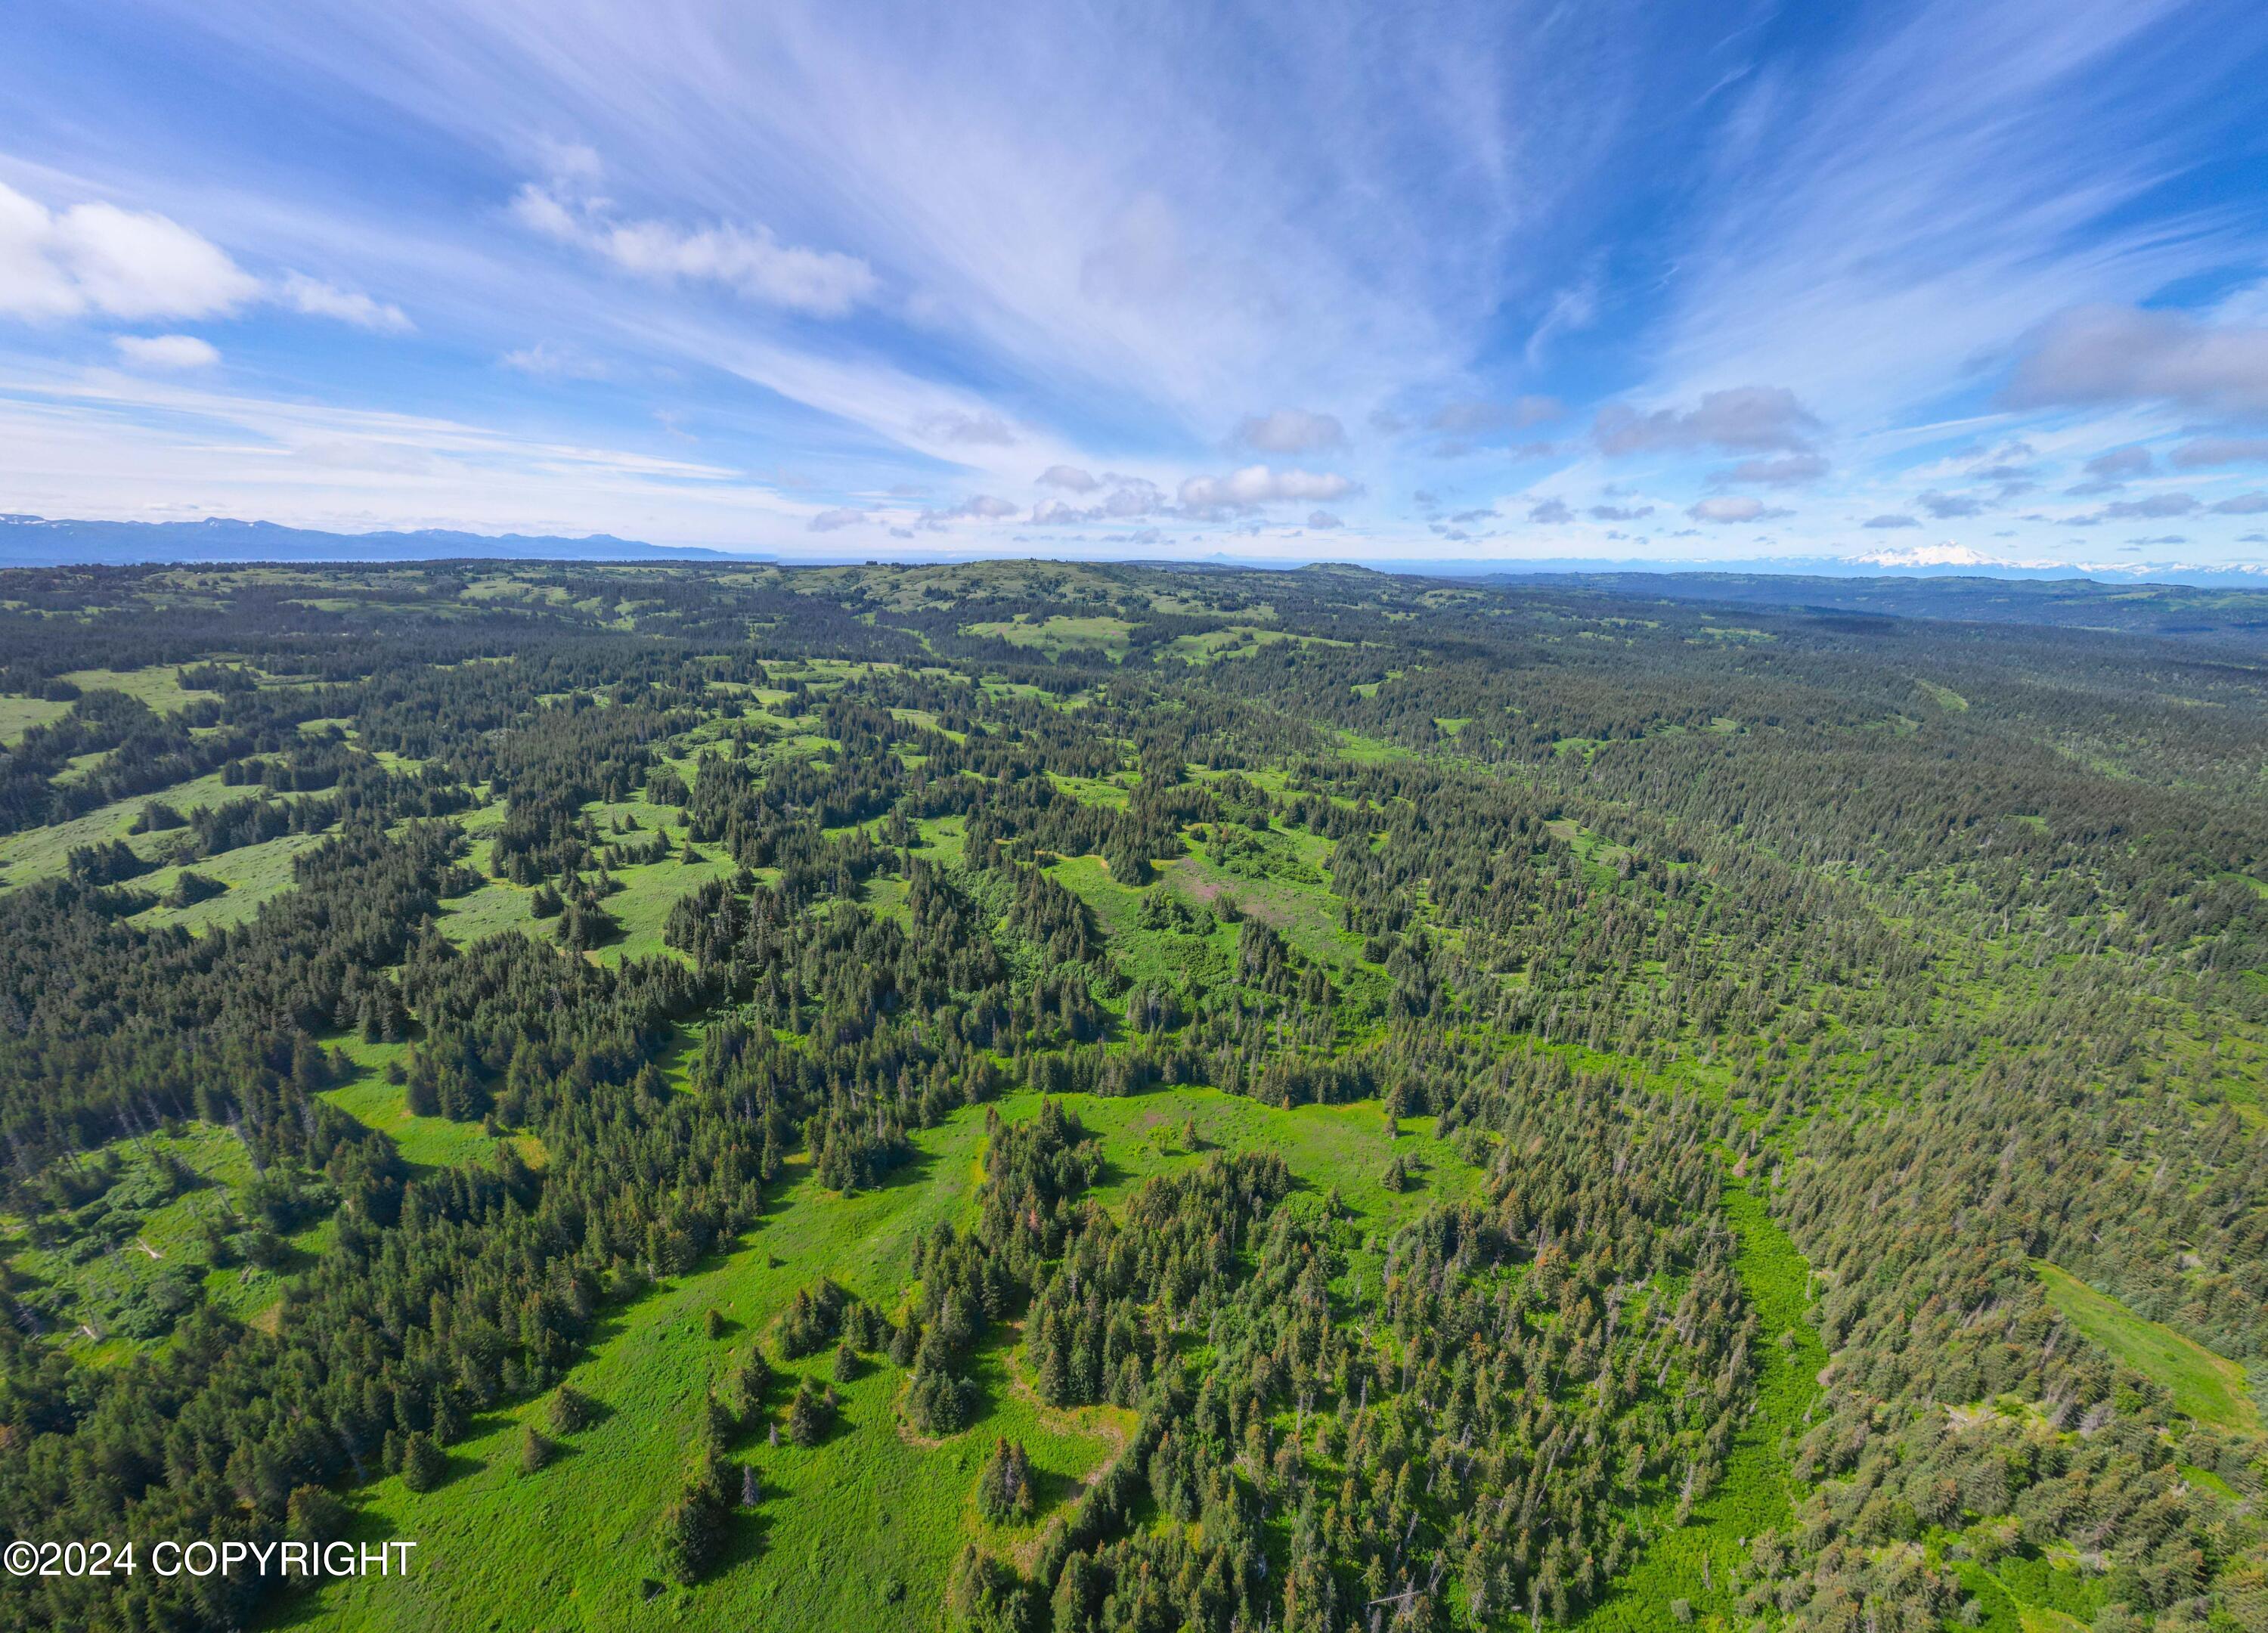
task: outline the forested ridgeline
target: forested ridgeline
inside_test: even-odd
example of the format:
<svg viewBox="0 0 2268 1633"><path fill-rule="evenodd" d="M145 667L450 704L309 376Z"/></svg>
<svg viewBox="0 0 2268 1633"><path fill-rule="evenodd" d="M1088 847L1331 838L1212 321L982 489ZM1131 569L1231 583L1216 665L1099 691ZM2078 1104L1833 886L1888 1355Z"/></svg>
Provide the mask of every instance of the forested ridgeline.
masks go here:
<svg viewBox="0 0 2268 1633"><path fill-rule="evenodd" d="M2075 627L2074 599L1921 619L1779 602L1396 580L1344 568L1278 574L1025 564L806 570L441 564L395 568L60 570L0 576L0 1504L13 1536L134 1540L475 1534L472 1515L628 1514L622 1603L818 1627L846 1615L842 1509L882 1457L953 1489L903 1508L902 1574L864 1591L869 1620L1056 1633L1158 1629L2268 1627L2261 1431L2242 1367L2268 1365L2268 1214L2258 1200L2268 995L2268 734L2257 619L2124 593L2112 633ZM285 1613L418 1626L422 1597L142 1574L11 1582L5 1626L221 1629ZM497 1559L444 1575L452 1615L544 1622L565 1600ZM683 1298L704 1302L696 1353L631 1338Z"/></svg>

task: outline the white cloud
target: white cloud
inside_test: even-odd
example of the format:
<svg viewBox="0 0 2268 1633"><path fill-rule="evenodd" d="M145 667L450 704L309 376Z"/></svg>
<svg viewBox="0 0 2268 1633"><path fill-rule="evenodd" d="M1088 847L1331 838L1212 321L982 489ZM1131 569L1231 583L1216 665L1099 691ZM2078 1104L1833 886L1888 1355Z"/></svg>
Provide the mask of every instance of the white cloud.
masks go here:
<svg viewBox="0 0 2268 1633"><path fill-rule="evenodd" d="M117 335L113 342L124 361L138 367L166 370L190 370L213 366L220 361L220 353L208 342L195 336L176 334L154 336Z"/></svg>
<svg viewBox="0 0 2268 1633"><path fill-rule="evenodd" d="M2105 505L2100 514L2101 519L2159 519L2189 515L2200 509L2199 501L2186 492L2170 492L2131 501L2116 501Z"/></svg>
<svg viewBox="0 0 2268 1633"><path fill-rule="evenodd" d="M1658 369L1674 389L1762 379L1785 383L1850 427L1890 424L1935 399L2044 313L2077 301L2123 298L2244 254L2228 217L2149 207L2169 175L2193 160L2170 137L2186 128L2205 144L2220 129L2215 76L2166 72L2186 9L2169 0L2014 0L1994 6L1923 0L1860 19L1838 48L1789 74L1781 64L1729 81L1709 140L1693 211L1703 231L1682 253ZM2104 85L2118 83L2117 116L2105 116Z"/></svg>
<svg viewBox="0 0 2268 1633"><path fill-rule="evenodd" d="M2108 451L2088 460L2084 467L2090 475L2106 483L2117 484L2131 478L2150 474L2154 467L2153 454L2146 447L2131 445Z"/></svg>
<svg viewBox="0 0 2268 1633"><path fill-rule="evenodd" d="M1884 530L1918 527L1921 525L1915 518L1900 513L1882 513L1867 519L1861 526L1869 530Z"/></svg>
<svg viewBox="0 0 2268 1633"><path fill-rule="evenodd" d="M1427 418L1428 429L1459 435L1469 435L1505 429L1522 429L1561 417L1566 409L1557 398L1528 394L1508 402L1471 400L1454 401L1442 406Z"/></svg>
<svg viewBox="0 0 2268 1633"><path fill-rule="evenodd" d="M1318 509L1310 512L1307 521L1307 527L1317 530L1327 530L1338 528L1344 525L1340 517L1327 511Z"/></svg>
<svg viewBox="0 0 2268 1633"><path fill-rule="evenodd" d="M1093 491L1101 485L1091 473L1082 468L1067 465L1051 465L1036 478L1040 485L1057 487L1071 492L1083 494Z"/></svg>
<svg viewBox="0 0 2268 1633"><path fill-rule="evenodd" d="M259 295L261 284L210 241L159 214L125 210L106 202L86 202L55 211L0 183L0 313L34 320L68 318L91 314L129 320L211 317L230 313Z"/></svg>
<svg viewBox="0 0 2268 1633"><path fill-rule="evenodd" d="M2235 464L2268 463L2268 438L2198 438L2176 446L2169 455L2171 464L2182 469L2191 469Z"/></svg>
<svg viewBox="0 0 2268 1633"><path fill-rule="evenodd" d="M1820 429L1820 421L1786 387L1749 386L1705 393L1692 410L1666 408L1646 413L1624 404L1609 404L1596 417L1593 434L1602 452L1611 455L1712 448L1735 452L1808 452L1810 434Z"/></svg>
<svg viewBox="0 0 2268 1633"><path fill-rule="evenodd" d="M992 496L980 494L968 498L955 506L940 510L926 510L921 514L920 526L935 531L948 523L960 520L999 520L1016 515L1019 507L1006 500Z"/></svg>
<svg viewBox="0 0 2268 1633"><path fill-rule="evenodd" d="M379 302L364 293L338 288L331 283L295 272L287 275L281 286L281 296L286 303L303 313L329 318L374 331L404 335L415 327L398 305Z"/></svg>
<svg viewBox="0 0 2268 1633"><path fill-rule="evenodd" d="M1277 471L1265 465L1252 465L1223 476L1195 476L1182 482L1177 495L1182 506L1193 511L1248 510L1269 504L1294 501L1335 501L1354 491L1354 484L1344 475L1293 469Z"/></svg>
<svg viewBox="0 0 2268 1633"><path fill-rule="evenodd" d="M996 446L1013 446L1020 438L1003 419L991 413L969 413L955 411L937 416L922 428L925 434L946 443Z"/></svg>
<svg viewBox="0 0 2268 1633"><path fill-rule="evenodd" d="M828 533L859 524L869 519L869 512L864 510L848 507L839 507L821 511L811 516L806 524L807 531L817 533Z"/></svg>
<svg viewBox="0 0 2268 1633"><path fill-rule="evenodd" d="M1793 486L1813 482L1828 473L1828 460L1815 453L1802 452L1747 460L1712 474L1711 482L1724 484L1754 483L1768 486Z"/></svg>
<svg viewBox="0 0 2268 1633"><path fill-rule="evenodd" d="M2029 335L2002 396L2010 406L2027 408L2156 401L2194 411L2237 415L2268 414L2268 328L2207 324L2177 313L2096 304L2061 313Z"/></svg>
<svg viewBox="0 0 2268 1633"><path fill-rule="evenodd" d="M1237 428L1234 442L1262 452L1288 455L1342 447L1347 442L1343 425L1334 416L1283 408L1264 416L1246 418Z"/></svg>
<svg viewBox="0 0 2268 1633"><path fill-rule="evenodd" d="M538 379L595 380L608 378L610 372L606 364L569 348L540 342L504 353L498 360L504 366Z"/></svg>
<svg viewBox="0 0 2268 1633"><path fill-rule="evenodd" d="M49 516L157 519L221 513L342 531L438 526L576 536L598 532L659 542L764 548L799 538L811 510L731 467L654 455L641 449L543 439L460 421L216 391L190 373L83 371L15 362L0 372L0 449L5 449L11 502Z"/></svg>
<svg viewBox="0 0 2268 1633"><path fill-rule="evenodd" d="M1793 513L1786 510L1768 508L1760 500L1746 496L1705 498L1690 507L1687 513L1694 520L1719 524L1733 524L1781 518Z"/></svg>
<svg viewBox="0 0 2268 1633"><path fill-rule="evenodd" d="M548 237L584 248L625 271L659 282L681 280L718 283L753 301L814 317L838 318L873 298L880 283L865 261L843 253L782 244L767 226L724 223L691 229L661 220L615 219L608 201L571 189L573 178L559 177L548 184L526 182L512 201L511 213L525 225Z"/></svg>

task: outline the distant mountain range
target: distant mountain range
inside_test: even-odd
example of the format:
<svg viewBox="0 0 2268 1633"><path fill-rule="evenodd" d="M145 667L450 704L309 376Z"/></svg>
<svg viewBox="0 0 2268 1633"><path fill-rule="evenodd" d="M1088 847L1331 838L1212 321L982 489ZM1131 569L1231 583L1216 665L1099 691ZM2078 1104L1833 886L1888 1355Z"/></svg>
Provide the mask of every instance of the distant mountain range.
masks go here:
<svg viewBox="0 0 2268 1633"><path fill-rule="evenodd" d="M343 533L220 518L165 523L59 519L0 514L0 568L77 564L407 562L456 559L550 560L591 562L805 562L818 564L858 559L864 552L793 555L652 544L599 533L579 538L432 530ZM2203 587L2268 589L2268 563L2209 564L2144 562L2064 563L1992 556L1957 543L1877 549L1849 556L1778 557L1708 562L1582 558L1461 558L1375 560L1362 565L1397 574L1510 579L1656 576L1790 576L1838 578L1984 577L2188 585ZM1216 554L1189 567L1281 569L1300 563L1294 559ZM930 562L986 559L985 551L950 550L907 558ZM1086 548L1071 560L1126 559Z"/></svg>
<svg viewBox="0 0 2268 1633"><path fill-rule="evenodd" d="M1878 549L1848 556L1794 556L1704 562L1562 558L1521 561L1456 560L1392 563L1392 570L1508 579L1647 576L1768 576L1829 578L1995 578L2018 580L2093 581L2115 585L2150 584L2268 590L2268 563L2211 564L2134 561L2067 563L1994 556L1956 544Z"/></svg>
<svg viewBox="0 0 2268 1633"><path fill-rule="evenodd" d="M770 560L765 556L697 548L663 547L604 535L578 538L511 534L493 536L439 529L348 534L220 518L161 523L48 519L29 515L0 515L0 568L75 564L399 562L444 559L539 559L593 562Z"/></svg>

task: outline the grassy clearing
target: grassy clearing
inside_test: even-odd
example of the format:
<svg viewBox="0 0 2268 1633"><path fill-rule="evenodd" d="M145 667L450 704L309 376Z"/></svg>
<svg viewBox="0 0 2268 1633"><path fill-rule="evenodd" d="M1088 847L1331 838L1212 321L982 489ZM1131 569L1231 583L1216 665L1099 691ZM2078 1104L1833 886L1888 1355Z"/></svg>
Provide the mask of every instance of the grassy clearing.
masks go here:
<svg viewBox="0 0 2268 1633"><path fill-rule="evenodd" d="M452 941L462 946L497 933L514 932L540 937L549 935L552 925L533 917L529 903L534 890L491 879L476 889L443 902L437 922L438 930Z"/></svg>
<svg viewBox="0 0 2268 1633"><path fill-rule="evenodd" d="M595 952L599 960L611 964L633 957L683 956L666 947L661 936L669 913L679 899L711 879L732 877L736 870L721 847L711 847L699 863L688 864L677 859L615 869L612 874L622 888L605 900L604 907L622 925L620 936Z"/></svg>
<svg viewBox="0 0 2268 1633"><path fill-rule="evenodd" d="M1805 1318L1808 1266L1760 1200L1742 1185L1729 1185L1724 1194L1725 1213L1740 1239L1735 1266L1758 1317L1763 1357L1754 1412L1736 1435L1720 1485L1695 1507L1689 1525L1658 1535L1607 1598L1578 1624L1591 1633L1652 1633L1668 1623L1667 1607L1680 1598L1690 1602L1699 1628L1733 1628L1736 1603L1727 1588L1732 1567L1747 1557L1746 1540L1791 1520L1793 1483L1786 1452L1818 1391L1816 1378L1828 1358L1815 1331ZM1665 1527L1670 1519L1667 1504L1650 1519Z"/></svg>
<svg viewBox="0 0 2268 1633"><path fill-rule="evenodd" d="M403 1536L420 1541L414 1578L340 1584L280 1604L271 1626L313 1629L613 1629L643 1623L688 1628L838 1629L935 1626L949 1561L968 1537L1018 1552L1125 1441L1132 1416L1109 1409L1049 1409L1025 1385L1014 1335L979 1353L976 1372L988 1405L974 1428L939 1443L919 1443L904 1432L895 1406L903 1373L879 1359L847 1387L843 1422L821 1448L770 1447L761 1431L743 1438L739 1454L759 1467L768 1496L758 1512L736 1517L724 1565L696 1588L650 1588L654 1519L682 1482L704 1394L763 1335L794 1293L826 1275L895 1310L909 1274L913 1243L941 1219L968 1219L980 1184L984 1112L975 1107L913 1137L921 1156L881 1188L847 1198L820 1191L794 1159L777 1207L748 1243L614 1315L572 1380L606 1411L551 1467L530 1477L515 1472L518 1425L541 1417L541 1400L493 1412L452 1453L448 1482L421 1497L384 1479L358 1497L357 1539ZM1203 1089L1115 1100L1075 1095L1066 1102L1104 1144L1103 1202L1116 1207L1145 1179L1223 1147L1277 1151L1308 1186L1338 1188L1362 1224L1379 1229L1476 1186L1479 1177L1421 1134L1425 1120L1406 1120L1403 1148L1421 1151L1420 1183L1398 1195L1379 1185L1390 1148L1376 1104L1282 1111ZM1042 1513L1032 1526L1005 1531L985 1526L973 1511L972 1489L984 1454L1000 1435L1024 1442L1042 1475ZM1011 1122L1036 1114L1038 1097L1024 1093L1000 1104ZM718 1342L703 1336L702 1316L713 1306L731 1324ZM823 1356L783 1370L824 1378ZM1199 1150L1184 1149L1179 1129L1194 1117ZM795 1387L792 1379L774 1389L775 1416Z"/></svg>
<svg viewBox="0 0 2268 1633"><path fill-rule="evenodd" d="M15 747L33 727L48 724L68 713L71 706L69 702L18 695L0 695L0 746Z"/></svg>
<svg viewBox="0 0 2268 1633"><path fill-rule="evenodd" d="M178 667L171 665L158 665L131 671L92 669L72 672L62 677L84 691L114 690L139 700L154 711L160 713L179 711L195 702L219 699L218 692L184 688L180 684Z"/></svg>
<svg viewBox="0 0 2268 1633"><path fill-rule="evenodd" d="M1111 616L1055 616L1034 624L1020 614L1013 622L976 622L964 627L963 633L972 636L997 637L1017 646L1038 651L1052 657L1071 648L1101 649L1115 661L1123 658L1133 626L1123 619Z"/></svg>
<svg viewBox="0 0 2268 1633"><path fill-rule="evenodd" d="M350 1037L333 1041L360 1070L354 1078L325 1092L325 1098L361 1122L393 1140L404 1159L420 1166L440 1167L486 1160L498 1142L477 1124L436 1116L417 1116L407 1109L404 1088L387 1081L387 1067L401 1059L409 1047L402 1043L370 1043Z"/></svg>
<svg viewBox="0 0 2268 1633"><path fill-rule="evenodd" d="M202 1267L200 1284L206 1300L247 1320L279 1299L286 1265L266 1270L245 1263L216 1269L209 1265L204 1226L234 1210L243 1219L235 1198L256 1176L243 1144L225 1129L191 1121L177 1134L156 1133L107 1148L123 1159L120 1177L103 1195L104 1223L76 1231L70 1241L51 1247L35 1247L21 1219L0 1219L0 1255L4 1255L18 1296L48 1305L42 1292L59 1293L58 1322L66 1349L84 1361L111 1363L149 1346L132 1334L127 1313L184 1263ZM197 1183L153 1207L136 1204L161 1159L177 1159L196 1176Z"/></svg>
<svg viewBox="0 0 2268 1633"><path fill-rule="evenodd" d="M196 932L216 926L237 924L253 916L264 903L293 886L293 862L300 853L322 842L320 835L284 835L276 839L240 848L193 862L187 869L229 886L227 893L179 908L161 906L144 910L132 921L145 927L178 926ZM134 887L166 897L173 887L183 868L169 865L133 882Z"/></svg>
<svg viewBox="0 0 2268 1633"><path fill-rule="evenodd" d="M2085 1336L2129 1366L2167 1388L2176 1409L2201 1423L2225 1429L2256 1431L2261 1426L2257 1407L2249 1393L2246 1369L2167 1327L2144 1318L2050 1262L2035 1262L2048 1302Z"/></svg>
<svg viewBox="0 0 2268 1633"><path fill-rule="evenodd" d="M215 807L262 796L258 787L227 785L217 771L157 791L105 805L63 823L26 830L0 840L0 888L63 875L70 850L76 847L124 838L147 858L160 836L129 836L129 830L146 803L162 800L185 814L200 805Z"/></svg>

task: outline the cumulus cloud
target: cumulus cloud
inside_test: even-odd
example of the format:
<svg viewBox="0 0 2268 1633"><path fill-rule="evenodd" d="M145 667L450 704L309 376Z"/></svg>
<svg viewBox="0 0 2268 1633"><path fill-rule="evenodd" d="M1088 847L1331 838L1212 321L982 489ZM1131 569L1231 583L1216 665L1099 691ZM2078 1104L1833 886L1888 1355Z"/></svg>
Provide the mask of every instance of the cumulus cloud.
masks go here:
<svg viewBox="0 0 2268 1633"><path fill-rule="evenodd" d="M1109 511L1102 505L1079 507L1059 500L1043 500L1034 506L1030 519L1035 526L1085 526L1109 519Z"/></svg>
<svg viewBox="0 0 2268 1633"><path fill-rule="evenodd" d="M1554 526L1566 525L1573 520L1573 511L1563 500L1554 497L1539 501L1530 507L1528 519L1531 523Z"/></svg>
<svg viewBox="0 0 2268 1633"><path fill-rule="evenodd" d="M1984 510L1983 502L1970 495L1946 492L1932 489L1918 495L1915 503L1936 519L1944 519L1977 516Z"/></svg>
<svg viewBox="0 0 2268 1633"><path fill-rule="evenodd" d="M1867 529L1883 530L1918 527L1921 525L1917 519L1900 513L1882 513L1868 519L1860 525Z"/></svg>
<svg viewBox="0 0 2268 1633"><path fill-rule="evenodd" d="M367 294L347 290L296 272L287 275L280 288L281 298L296 310L307 314L329 318L377 332L404 334L414 327L398 305L377 301Z"/></svg>
<svg viewBox="0 0 2268 1633"><path fill-rule="evenodd" d="M813 515L806 523L807 531L817 533L829 533L862 523L870 519L866 510L850 507L838 507L822 511Z"/></svg>
<svg viewBox="0 0 2268 1633"><path fill-rule="evenodd" d="M1248 510L1273 503L1298 501L1336 501L1355 491L1355 485L1342 474L1292 469L1277 470L1264 465L1253 465L1222 476L1197 476L1182 482L1177 493L1182 506L1193 511Z"/></svg>
<svg viewBox="0 0 2268 1633"><path fill-rule="evenodd" d="M1050 468L1084 479L1083 482L1059 481L1056 483L1083 493L1107 487L1110 489L1098 503L1080 508L1059 500L1043 500L1035 506L1031 519L1039 525L1081 525L1109 520L1125 520L1147 516L1166 507L1164 492L1148 480L1107 472L1100 480L1083 471L1060 467Z"/></svg>
<svg viewBox="0 0 2268 1633"><path fill-rule="evenodd" d="M189 370L213 366L220 361L219 352L206 341L191 335L176 334L155 336L118 335L113 342L125 363L144 368L167 370Z"/></svg>
<svg viewBox="0 0 2268 1633"><path fill-rule="evenodd" d="M1694 520L1719 524L1732 524L1783 518L1792 514L1791 511L1766 507L1759 499L1747 496L1705 498L1689 508L1687 514Z"/></svg>
<svg viewBox="0 0 2268 1633"><path fill-rule="evenodd" d="M954 506L940 510L929 510L923 512L920 524L926 528L936 529L954 520L998 520L1015 515L1019 507L1003 499L990 495L976 495Z"/></svg>
<svg viewBox="0 0 2268 1633"><path fill-rule="evenodd" d="M1594 519L1606 522L1626 522L1638 520L1652 514L1654 507L1649 504L1633 507L1621 507L1602 504L1591 506L1587 513Z"/></svg>
<svg viewBox="0 0 2268 1633"><path fill-rule="evenodd" d="M1692 410L1664 408L1647 413L1620 403L1602 408L1594 424L1594 437L1602 451L1611 455L1711 448L1734 452L1809 452L1809 437L1822 428L1820 421L1787 388L1754 386L1706 393Z"/></svg>
<svg viewBox="0 0 2268 1633"><path fill-rule="evenodd" d="M2198 438L2174 448L2169 460L2178 468L2192 469L2238 464L2268 463L2268 438Z"/></svg>
<svg viewBox="0 0 2268 1633"><path fill-rule="evenodd" d="M1280 408L1264 416L1249 417L1241 423L1234 434L1234 442L1259 452L1285 456L1344 446L1346 439L1343 425L1335 416L1293 408Z"/></svg>
<svg viewBox="0 0 2268 1633"><path fill-rule="evenodd" d="M1318 509L1310 512L1306 524L1310 529L1323 530L1334 529L1343 526L1342 519L1325 510Z"/></svg>
<svg viewBox="0 0 2268 1633"><path fill-rule="evenodd" d="M2213 513L2230 515L2252 515L2268 512L2268 493L2253 491L2220 501L2209 507Z"/></svg>
<svg viewBox="0 0 2268 1633"><path fill-rule="evenodd" d="M57 212L0 183L0 313L39 320L92 314L131 320L224 315L259 297L260 282L237 266L228 254L197 233L162 215L126 210L101 202L77 204Z"/></svg>
<svg viewBox="0 0 2268 1633"><path fill-rule="evenodd" d="M755 302L814 317L839 318L873 298L880 285L870 266L857 255L782 243L762 224L718 223L694 228L655 219L625 219L615 217L608 202L587 190L596 174L586 166L578 173L557 173L549 181L525 183L511 202L511 213L521 224L539 234L593 254L622 270L658 282L714 283Z"/></svg>
<svg viewBox="0 0 2268 1633"><path fill-rule="evenodd" d="M2207 325L2180 313L2092 305L2060 314L2029 335L2001 397L2010 408L2032 408L2158 401L2197 411L2245 416L2268 414L2268 328Z"/></svg>
<svg viewBox="0 0 2268 1633"><path fill-rule="evenodd" d="M1096 477L1085 469L1058 463L1045 469L1036 480L1039 485L1055 487L1071 492L1083 494L1094 491L1101 485Z"/></svg>
<svg viewBox="0 0 2268 1633"><path fill-rule="evenodd" d="M1803 452L1743 460L1732 467L1712 473L1710 481L1720 484L1751 483L1770 486L1792 486L1811 482L1824 474L1830 467L1827 460L1817 453Z"/></svg>

